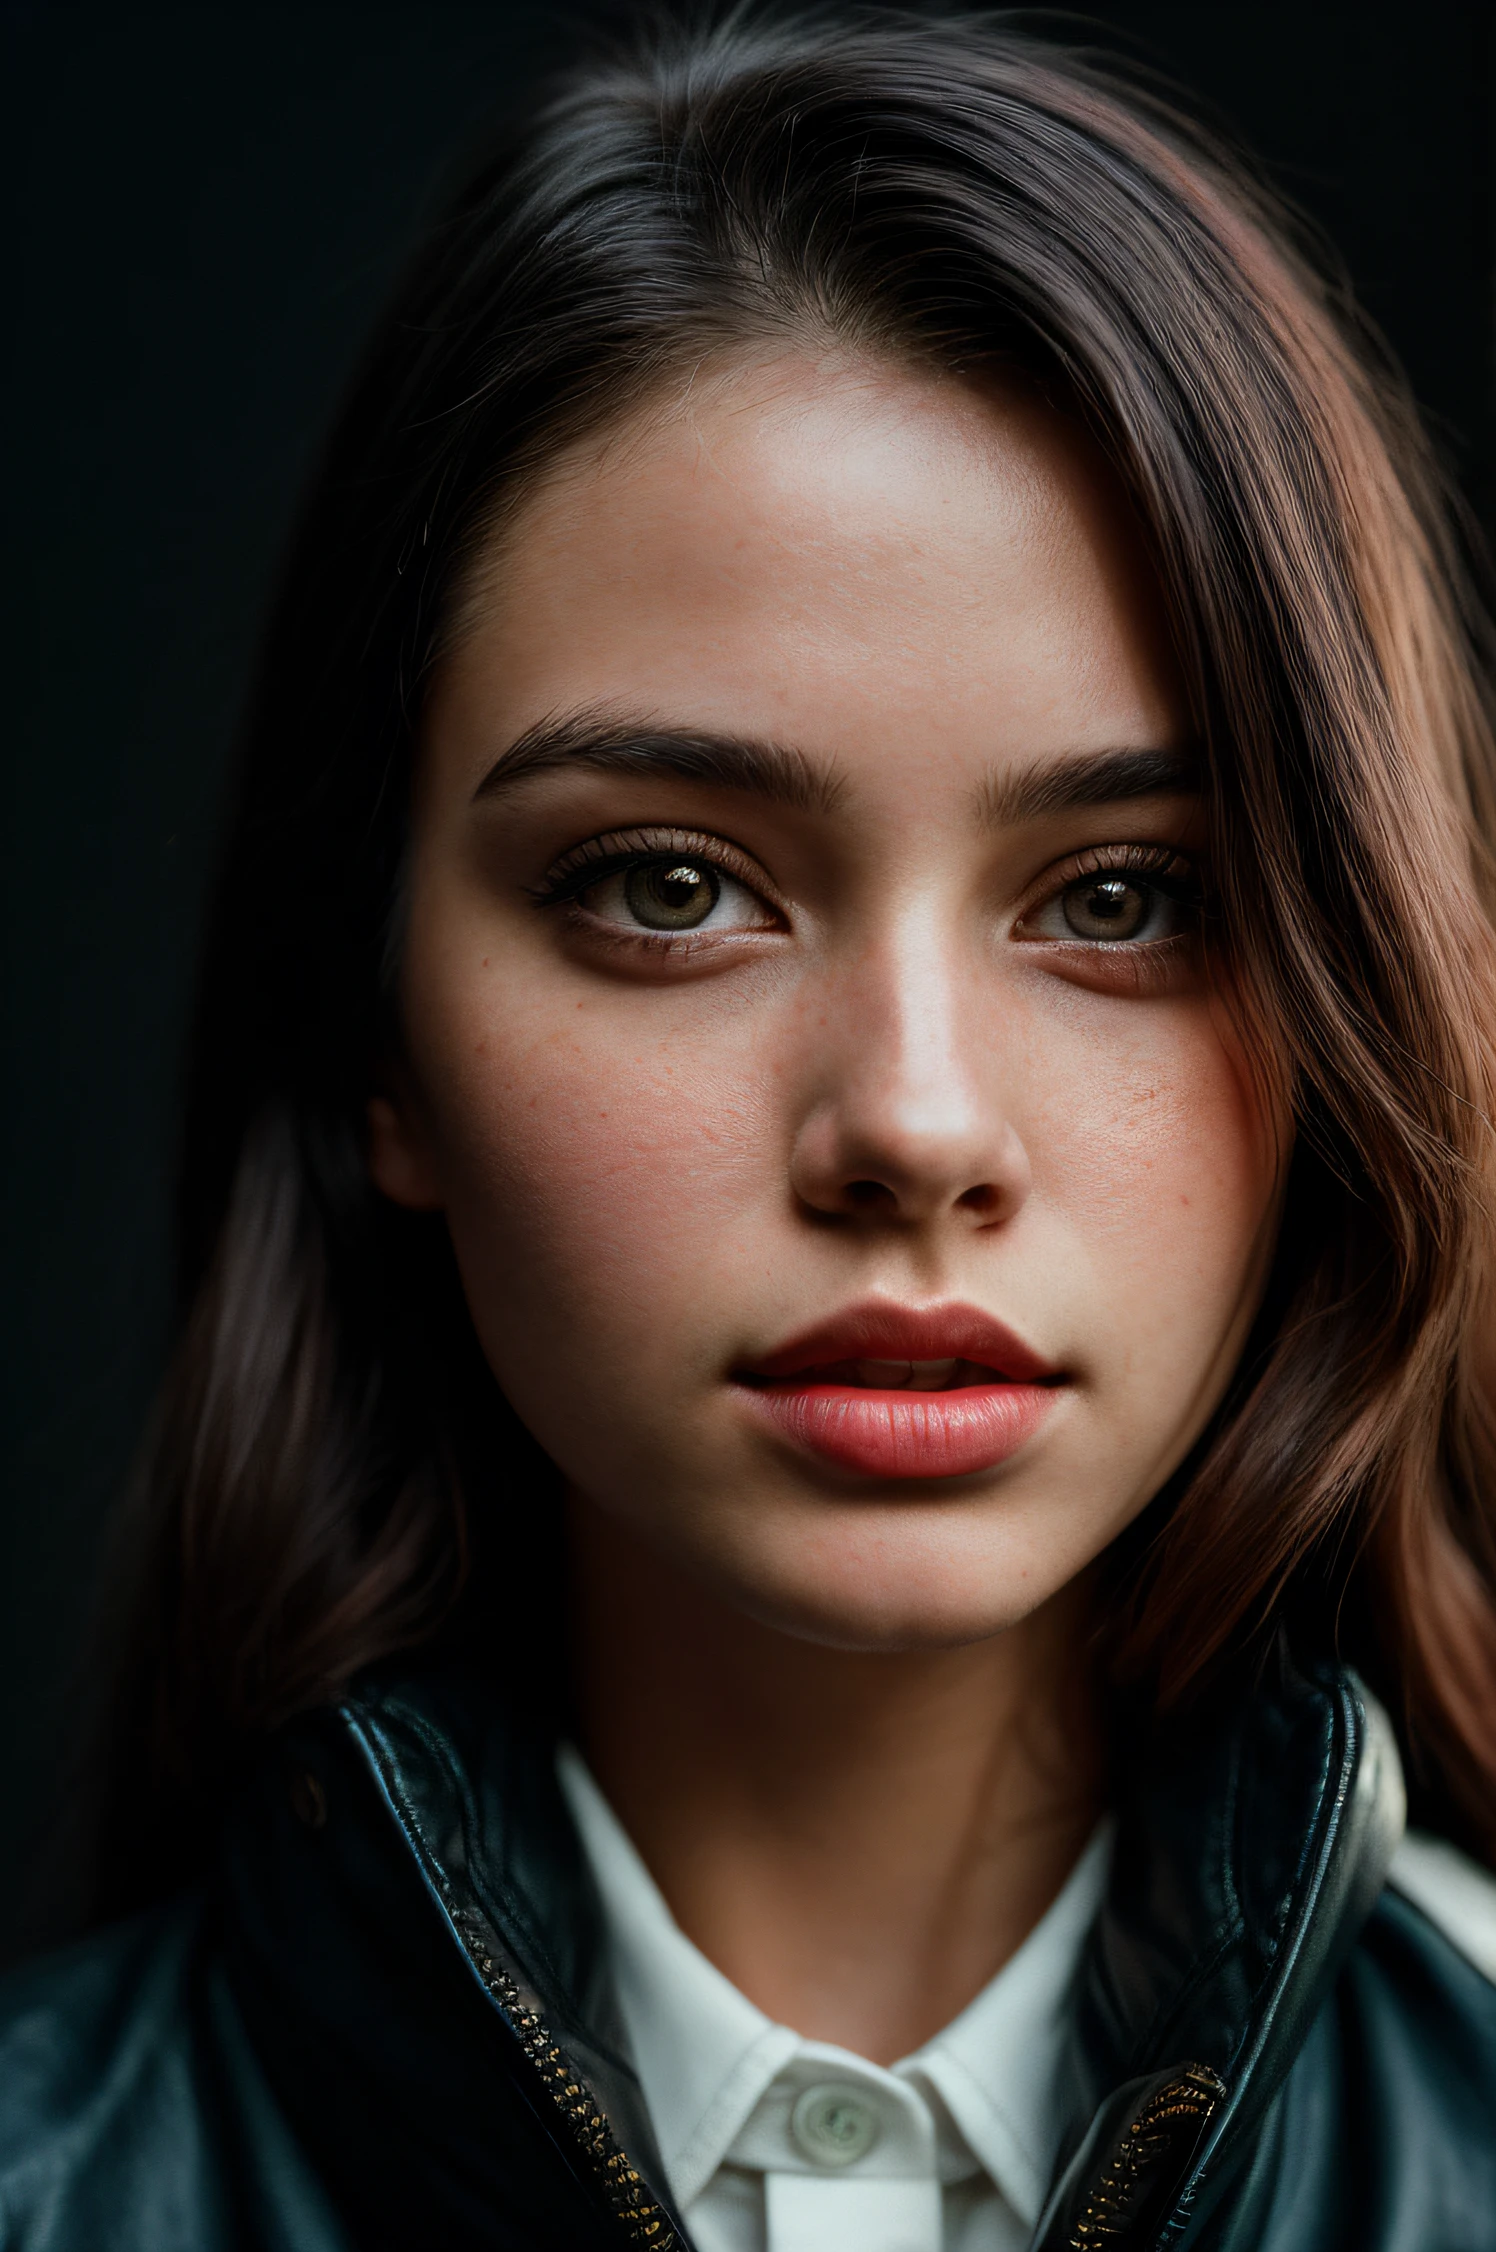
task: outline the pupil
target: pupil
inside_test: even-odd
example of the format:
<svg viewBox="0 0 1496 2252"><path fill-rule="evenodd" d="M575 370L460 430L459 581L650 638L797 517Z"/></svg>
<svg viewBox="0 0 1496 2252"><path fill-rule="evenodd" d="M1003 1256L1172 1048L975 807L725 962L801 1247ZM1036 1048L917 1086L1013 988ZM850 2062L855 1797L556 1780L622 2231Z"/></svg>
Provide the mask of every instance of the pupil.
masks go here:
<svg viewBox="0 0 1496 2252"><path fill-rule="evenodd" d="M715 904L721 888L713 870L696 864L663 865L656 863L633 868L626 880L626 894L631 911L647 927L663 930L690 929L703 922Z"/></svg>
<svg viewBox="0 0 1496 2252"><path fill-rule="evenodd" d="M1064 902L1064 916L1074 934L1089 939L1110 939L1134 937L1148 917L1150 894L1147 886L1124 877L1114 876L1089 881L1071 892Z"/></svg>

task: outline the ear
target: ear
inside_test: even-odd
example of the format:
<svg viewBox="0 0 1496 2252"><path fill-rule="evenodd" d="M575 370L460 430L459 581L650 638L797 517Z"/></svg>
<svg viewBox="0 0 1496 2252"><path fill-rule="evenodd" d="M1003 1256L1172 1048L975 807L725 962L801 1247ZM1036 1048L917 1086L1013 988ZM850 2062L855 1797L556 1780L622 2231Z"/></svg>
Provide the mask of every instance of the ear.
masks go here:
<svg viewBox="0 0 1496 2252"><path fill-rule="evenodd" d="M383 1094L370 1097L367 1108L368 1133L367 1168L376 1187L393 1202L409 1209L429 1211L442 1209L444 1201L428 1137L417 1122L408 1103Z"/></svg>

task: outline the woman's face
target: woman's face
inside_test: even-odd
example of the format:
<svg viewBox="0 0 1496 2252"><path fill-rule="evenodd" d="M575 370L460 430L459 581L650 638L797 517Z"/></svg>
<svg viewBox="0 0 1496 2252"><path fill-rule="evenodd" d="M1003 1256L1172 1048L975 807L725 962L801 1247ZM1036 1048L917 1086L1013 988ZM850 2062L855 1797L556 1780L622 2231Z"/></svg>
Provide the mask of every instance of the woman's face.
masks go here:
<svg viewBox="0 0 1496 2252"><path fill-rule="evenodd" d="M847 1648L932 1647L998 1632L1066 1585L1137 1514L1201 1433L1239 1354L1272 1249L1282 1137L1260 1106L1193 936L1203 842L1188 729L1144 561L1099 458L1069 424L1031 399L910 372L789 357L698 378L687 395L568 455L529 498L475 585L430 706L418 783L403 1004L408 1053L400 1091L372 1105L374 1177L397 1201L444 1207L482 1344L507 1396L580 1499L756 1617Z"/></svg>

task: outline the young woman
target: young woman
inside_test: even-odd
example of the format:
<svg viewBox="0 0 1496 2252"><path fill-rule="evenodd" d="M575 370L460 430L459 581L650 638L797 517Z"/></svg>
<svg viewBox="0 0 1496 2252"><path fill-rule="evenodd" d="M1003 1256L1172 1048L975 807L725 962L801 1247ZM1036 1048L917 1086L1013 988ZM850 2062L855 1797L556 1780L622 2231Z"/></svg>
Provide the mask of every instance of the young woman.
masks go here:
<svg viewBox="0 0 1496 2252"><path fill-rule="evenodd" d="M1456 2252L1496 2239L1496 1450L1491 1361L1496 777L1481 624L1407 398L1259 189L1153 99L978 21L878 20L714 31L577 77L436 226L368 357L314 484L268 640L201 988L185 1167L188 1318L141 1485L130 1648L111 1698L98 1934L12 1980L0 2040L0 2244L36 2252L465 2247L913 2252L1109 2246Z"/></svg>

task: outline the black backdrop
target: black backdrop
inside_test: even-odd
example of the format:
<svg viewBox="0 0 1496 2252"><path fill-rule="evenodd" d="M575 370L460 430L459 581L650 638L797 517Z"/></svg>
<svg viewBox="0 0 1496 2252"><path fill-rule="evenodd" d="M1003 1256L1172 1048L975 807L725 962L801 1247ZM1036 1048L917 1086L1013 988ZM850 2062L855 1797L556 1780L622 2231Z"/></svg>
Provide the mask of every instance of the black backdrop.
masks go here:
<svg viewBox="0 0 1496 2252"><path fill-rule="evenodd" d="M10 1093L0 1109L7 1276L0 1507L0 1912L58 1761L60 1703L103 1511L119 1487L169 1332L168 1205L175 1061L226 748L269 571L302 466L434 172L574 34L534 0L459 7L419 0L405 7L9 7L4 14L5 148L20 167L8 201L13 342L7 357L7 641L6 1000ZM1363 298L1397 344L1456 471L1489 521L1496 482L1492 261L1496 12L1487 0L1399 6L1208 0L1175 6L1093 2L1089 15L1198 92L1242 131L1339 244Z"/></svg>

